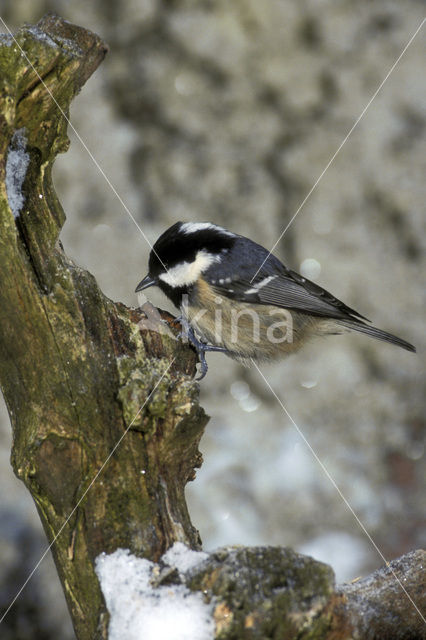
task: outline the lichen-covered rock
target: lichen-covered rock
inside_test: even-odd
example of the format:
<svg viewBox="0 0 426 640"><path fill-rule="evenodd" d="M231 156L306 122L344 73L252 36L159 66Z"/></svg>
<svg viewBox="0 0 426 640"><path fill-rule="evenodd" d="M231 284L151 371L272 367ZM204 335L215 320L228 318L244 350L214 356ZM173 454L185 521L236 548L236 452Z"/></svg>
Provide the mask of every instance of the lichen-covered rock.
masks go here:
<svg viewBox="0 0 426 640"><path fill-rule="evenodd" d="M211 553L208 559L187 582L190 588L202 591L207 599L214 602L214 616L216 624L216 639L244 638L262 640L280 640L324 638L330 623L330 613L327 607L334 590L334 574L330 567L311 558L297 554L293 549L274 547L226 547Z"/></svg>

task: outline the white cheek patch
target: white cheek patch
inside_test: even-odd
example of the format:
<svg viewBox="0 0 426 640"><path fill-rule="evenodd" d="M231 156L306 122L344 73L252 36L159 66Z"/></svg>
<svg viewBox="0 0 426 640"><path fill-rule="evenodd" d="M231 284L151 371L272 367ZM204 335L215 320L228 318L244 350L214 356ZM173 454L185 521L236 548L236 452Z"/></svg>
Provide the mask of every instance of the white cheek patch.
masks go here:
<svg viewBox="0 0 426 640"><path fill-rule="evenodd" d="M252 288L249 289L244 292L246 294L254 294L259 292L259 290L266 286L268 283L277 277L275 274L274 276L270 276L265 278L258 283Z"/></svg>
<svg viewBox="0 0 426 640"><path fill-rule="evenodd" d="M202 222L196 223L188 222L181 225L180 229L183 233L188 234L193 233L204 230L212 230L220 232L224 235L233 237L236 235L220 226L207 222Z"/></svg>
<svg viewBox="0 0 426 640"><path fill-rule="evenodd" d="M220 261L220 257L214 255L202 250L197 252L194 262L183 262L171 268L166 272L158 276L160 280L173 287L179 287L188 286L196 282L201 275L212 263Z"/></svg>

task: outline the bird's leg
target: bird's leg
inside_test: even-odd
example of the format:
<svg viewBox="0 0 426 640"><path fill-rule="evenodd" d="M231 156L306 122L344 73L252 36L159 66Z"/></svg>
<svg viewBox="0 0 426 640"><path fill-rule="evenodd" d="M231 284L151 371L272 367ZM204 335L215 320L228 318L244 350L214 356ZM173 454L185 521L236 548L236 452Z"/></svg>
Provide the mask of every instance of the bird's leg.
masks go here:
<svg viewBox="0 0 426 640"><path fill-rule="evenodd" d="M190 344L194 347L197 353L201 367L200 376L195 380L199 381L204 378L208 370L208 365L205 356L206 351L211 351L227 353L228 351L225 347L221 347L213 345L209 345L197 338L193 329L190 325L186 317L183 315L177 318L181 325L183 330L179 335L179 337L183 337L187 339Z"/></svg>

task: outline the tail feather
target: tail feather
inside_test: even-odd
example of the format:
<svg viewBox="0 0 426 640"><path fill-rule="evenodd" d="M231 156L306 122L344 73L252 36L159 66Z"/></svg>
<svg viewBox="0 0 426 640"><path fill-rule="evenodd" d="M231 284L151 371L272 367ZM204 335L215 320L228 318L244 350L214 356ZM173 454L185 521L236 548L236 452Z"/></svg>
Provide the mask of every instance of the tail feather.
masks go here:
<svg viewBox="0 0 426 640"><path fill-rule="evenodd" d="M372 326L367 325L359 321L353 320L340 319L335 321L337 323L347 328L367 335L380 340L394 344L410 352L416 352L416 348L411 344L404 340L394 335Z"/></svg>

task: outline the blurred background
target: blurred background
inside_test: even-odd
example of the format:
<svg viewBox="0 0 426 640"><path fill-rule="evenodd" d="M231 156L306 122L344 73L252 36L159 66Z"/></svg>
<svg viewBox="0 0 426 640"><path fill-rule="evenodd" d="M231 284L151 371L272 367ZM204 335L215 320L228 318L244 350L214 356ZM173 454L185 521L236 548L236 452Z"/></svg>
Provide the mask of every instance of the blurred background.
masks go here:
<svg viewBox="0 0 426 640"><path fill-rule="evenodd" d="M216 222L271 248L422 21L424 6L421 1L391 2L252 0L93 0L2 0L0 15L13 31L51 11L98 33L111 46L109 55L71 107L71 121L152 244L162 231L177 220ZM424 202L425 87L421 77L424 60L424 27L406 52L275 250L276 255L384 328L416 344L417 356L361 336L340 336L318 341L284 363L261 367L264 374L386 559L392 559L425 543L424 368L425 225ZM201 384L201 403L211 417L201 444L205 464L187 489L190 512L207 550L226 544L286 544L333 565L338 582L363 576L384 562L257 371L244 368L223 356L210 354L208 376ZM71 130L71 149L55 163L54 182L68 219L61 235L67 254L94 274L106 296L136 307L135 286L146 272L149 246ZM0 409L0 485L0 608L6 608L47 545L33 502L10 468L11 432L4 405ZM74 637L51 559L47 557L2 624L2 639L70 639ZM150 289L149 298L155 304L173 311L160 293Z"/></svg>

